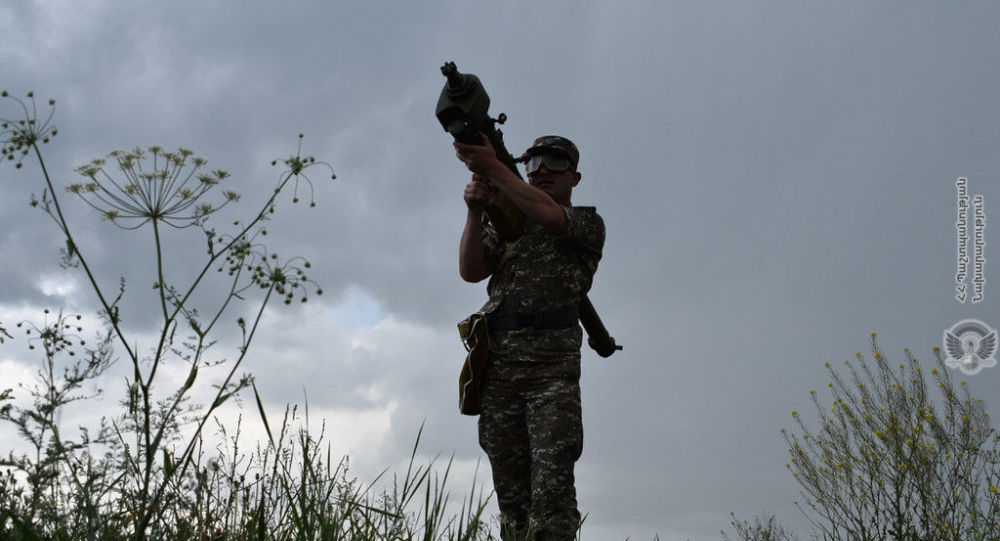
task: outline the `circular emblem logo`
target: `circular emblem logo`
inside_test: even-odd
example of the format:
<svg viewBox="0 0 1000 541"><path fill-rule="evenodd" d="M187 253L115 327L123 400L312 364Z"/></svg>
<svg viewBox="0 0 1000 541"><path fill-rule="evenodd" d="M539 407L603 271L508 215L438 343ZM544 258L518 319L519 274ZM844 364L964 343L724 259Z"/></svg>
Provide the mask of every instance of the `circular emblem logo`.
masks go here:
<svg viewBox="0 0 1000 541"><path fill-rule="evenodd" d="M959 322L944 332L943 341L947 355L944 361L948 367L960 369L963 373L971 375L978 373L981 369L996 365L997 360L993 357L997 349L997 333L981 321L973 319L968 319Z"/></svg>

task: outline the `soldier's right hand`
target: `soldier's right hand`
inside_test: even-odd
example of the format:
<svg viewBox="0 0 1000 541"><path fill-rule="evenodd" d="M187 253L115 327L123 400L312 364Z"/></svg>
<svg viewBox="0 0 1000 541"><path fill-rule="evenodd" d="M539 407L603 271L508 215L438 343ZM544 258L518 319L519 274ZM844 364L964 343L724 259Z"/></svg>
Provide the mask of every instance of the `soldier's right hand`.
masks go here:
<svg viewBox="0 0 1000 541"><path fill-rule="evenodd" d="M477 174L472 174L472 181L466 185L464 193L464 198L469 210L480 213L483 212L491 200L493 189L488 179Z"/></svg>

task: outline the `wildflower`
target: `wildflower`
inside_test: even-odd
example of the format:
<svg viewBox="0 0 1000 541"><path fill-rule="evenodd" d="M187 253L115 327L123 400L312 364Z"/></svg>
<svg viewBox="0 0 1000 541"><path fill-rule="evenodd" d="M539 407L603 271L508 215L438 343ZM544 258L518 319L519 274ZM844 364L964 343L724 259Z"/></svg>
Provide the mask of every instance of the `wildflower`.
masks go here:
<svg viewBox="0 0 1000 541"><path fill-rule="evenodd" d="M210 215L230 202L239 200L239 195L232 191L224 191L222 204L215 205L203 201L209 192L222 181L231 175L222 169L199 174L206 161L193 156L192 150L181 148L172 153L156 145L146 149L138 148L127 151L114 151L108 154L107 159L97 159L76 168L76 172L88 179L88 183L71 185L67 190L79 196L107 219L126 229L135 229L150 221L157 221L179 228L200 224ZM117 171L111 171L105 163L117 165Z"/></svg>
<svg viewBox="0 0 1000 541"><path fill-rule="evenodd" d="M288 173L283 178L283 182L288 180L294 176L293 199L293 204L299 201L298 194L299 184L300 180L305 181L309 188L310 194L310 207L314 207L315 203L313 199L313 187L311 179L305 173L307 169L317 165L323 165L328 169L331 175L331 179L336 179L336 175L331 165L325 162L317 162L313 156L302 156L301 151L301 146L304 135L300 133L298 151L295 155L281 161L288 169ZM273 160L271 163L272 166L278 165L279 160Z"/></svg>
<svg viewBox="0 0 1000 541"><path fill-rule="evenodd" d="M0 117L0 161L7 160L15 162L15 168L21 168L23 159L33 148L37 148L38 143L48 143L57 133L57 129L51 122L54 112L54 100L48 100L50 109L47 117L43 121L39 121L37 105L32 92L27 93L28 101L23 101L3 91L0 96L14 100L20 105L23 113L23 118L18 120L11 120Z"/></svg>

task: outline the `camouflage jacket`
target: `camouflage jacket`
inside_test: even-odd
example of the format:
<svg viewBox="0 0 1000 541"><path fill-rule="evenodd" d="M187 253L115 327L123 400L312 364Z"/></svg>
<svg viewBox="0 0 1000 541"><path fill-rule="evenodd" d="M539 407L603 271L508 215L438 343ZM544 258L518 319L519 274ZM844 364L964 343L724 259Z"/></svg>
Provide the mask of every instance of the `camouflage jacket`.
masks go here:
<svg viewBox="0 0 1000 541"><path fill-rule="evenodd" d="M566 230L560 235L552 235L530 219L525 219L523 236L515 242L500 243L496 231L486 222L483 229L484 259L490 278L488 285L489 299L479 312L485 314L524 314L578 307L580 302L589 290L600 259L605 238L604 222L593 207L563 207L567 218ZM490 352L509 356L518 360L560 360L569 355L579 356L582 340L582 329L577 324L566 328L538 330L532 327L492 333L490 339Z"/></svg>

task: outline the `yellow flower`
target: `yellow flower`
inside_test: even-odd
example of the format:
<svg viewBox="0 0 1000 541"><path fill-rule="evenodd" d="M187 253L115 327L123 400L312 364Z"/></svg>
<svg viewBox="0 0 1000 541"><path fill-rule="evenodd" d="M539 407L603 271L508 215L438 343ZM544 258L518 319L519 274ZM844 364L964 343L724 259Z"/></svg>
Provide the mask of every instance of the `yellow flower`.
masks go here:
<svg viewBox="0 0 1000 541"><path fill-rule="evenodd" d="M996 485L992 485L989 489L990 493L996 493L997 491L997 487Z"/></svg>

